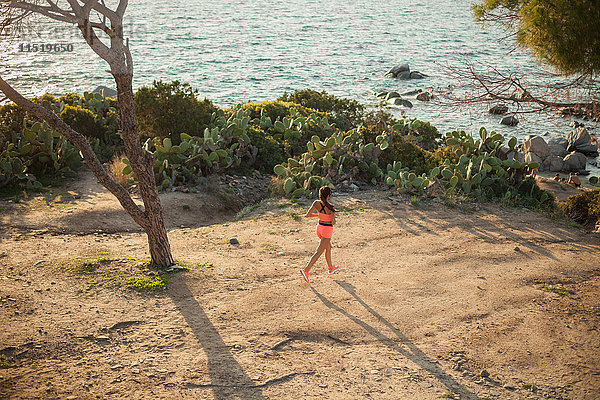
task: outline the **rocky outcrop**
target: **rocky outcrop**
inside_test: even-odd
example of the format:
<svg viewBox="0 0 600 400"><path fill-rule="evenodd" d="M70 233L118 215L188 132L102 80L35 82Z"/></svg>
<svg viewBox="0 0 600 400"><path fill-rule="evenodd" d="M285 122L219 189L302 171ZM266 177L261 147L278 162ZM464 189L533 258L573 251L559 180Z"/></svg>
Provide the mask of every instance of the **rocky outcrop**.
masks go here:
<svg viewBox="0 0 600 400"><path fill-rule="evenodd" d="M584 154L575 151L568 153L565 148L561 145L562 141L555 139L551 140L550 144L547 144L543 138L538 136L530 136L521 146L521 150L524 155L525 161L529 163L536 162L540 164L539 171L564 172L582 172L586 169L587 158Z"/></svg>
<svg viewBox="0 0 600 400"><path fill-rule="evenodd" d="M404 80L413 79L423 79L428 76L418 71L411 71L409 65L406 63L396 65L389 70L384 76L389 76L393 78Z"/></svg>

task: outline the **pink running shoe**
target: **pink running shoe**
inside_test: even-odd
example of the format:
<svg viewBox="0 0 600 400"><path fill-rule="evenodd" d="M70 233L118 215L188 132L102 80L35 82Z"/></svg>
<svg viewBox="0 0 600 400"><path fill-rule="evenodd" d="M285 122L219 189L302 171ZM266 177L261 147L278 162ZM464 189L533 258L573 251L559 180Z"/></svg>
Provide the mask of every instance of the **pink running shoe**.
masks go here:
<svg viewBox="0 0 600 400"><path fill-rule="evenodd" d="M328 274L332 274L339 270L340 267L338 266L334 266L328 270Z"/></svg>
<svg viewBox="0 0 600 400"><path fill-rule="evenodd" d="M301 269L300 271L304 279L307 283L310 283L308 275L308 272L305 271L305 269Z"/></svg>

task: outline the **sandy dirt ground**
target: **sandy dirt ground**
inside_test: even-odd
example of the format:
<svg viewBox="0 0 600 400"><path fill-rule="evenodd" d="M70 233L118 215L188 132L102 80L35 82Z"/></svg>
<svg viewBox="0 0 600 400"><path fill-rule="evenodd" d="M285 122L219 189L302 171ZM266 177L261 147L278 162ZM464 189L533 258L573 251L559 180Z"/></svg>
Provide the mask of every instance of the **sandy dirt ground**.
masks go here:
<svg viewBox="0 0 600 400"><path fill-rule="evenodd" d="M527 210L477 204L446 205L431 200L415 201L378 191L336 195L332 201L339 208L333 240L333 259L342 269L328 276L323 258L314 268L308 285L298 273L318 245L313 218L298 218L306 208L283 199L268 200L237 218L214 195L173 193L163 195L174 256L194 267L173 276L167 290L156 294L91 285L89 277L59 266L66 261L100 252L116 259L147 259L146 238L119 207L117 202L94 182L86 180L16 204L0 201L0 399L466 399L600 399L600 237L565 221ZM234 236L240 244L229 244Z"/></svg>

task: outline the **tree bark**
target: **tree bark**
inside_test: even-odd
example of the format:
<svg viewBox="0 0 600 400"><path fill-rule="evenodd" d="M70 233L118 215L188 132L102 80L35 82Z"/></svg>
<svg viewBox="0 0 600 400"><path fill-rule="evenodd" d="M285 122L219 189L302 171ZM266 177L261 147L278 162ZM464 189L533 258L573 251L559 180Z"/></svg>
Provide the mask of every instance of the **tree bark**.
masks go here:
<svg viewBox="0 0 600 400"><path fill-rule="evenodd" d="M135 114L135 106L132 85L132 74L127 73L123 74L114 74L117 89L119 120L125 147L125 152L138 182L138 188L143 201L148 220L147 226L143 227L147 233L152 264L161 267L166 267L174 264L164 222L163 208L159 198L154 173L154 158L142 150L137 122Z"/></svg>

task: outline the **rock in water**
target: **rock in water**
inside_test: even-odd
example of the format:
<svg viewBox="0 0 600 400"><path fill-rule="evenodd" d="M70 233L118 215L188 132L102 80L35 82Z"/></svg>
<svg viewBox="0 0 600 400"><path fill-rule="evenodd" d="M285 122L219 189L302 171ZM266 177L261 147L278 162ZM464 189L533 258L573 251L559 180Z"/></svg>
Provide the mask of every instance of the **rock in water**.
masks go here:
<svg viewBox="0 0 600 400"><path fill-rule="evenodd" d="M507 116L503 118L502 119L500 123L504 125L511 126L516 126L519 122L517 118L513 116Z"/></svg>
<svg viewBox="0 0 600 400"><path fill-rule="evenodd" d="M397 97L388 100L388 103L394 105L398 105L410 108L414 107L413 106L413 105L410 101Z"/></svg>
<svg viewBox="0 0 600 400"><path fill-rule="evenodd" d="M491 114L502 115L506 114L508 111L508 106L504 105L497 105L492 107L491 107L488 112Z"/></svg>
<svg viewBox="0 0 600 400"><path fill-rule="evenodd" d="M389 91L385 97L385 99L386 101L392 98L396 98L401 96L400 95L398 92L392 91L390 93Z"/></svg>
<svg viewBox="0 0 600 400"><path fill-rule="evenodd" d="M428 92L424 92L419 94L415 98L420 101L426 101L424 102L430 101L430 100L435 97L430 93Z"/></svg>
<svg viewBox="0 0 600 400"><path fill-rule="evenodd" d="M426 75L421 73L422 72L416 71L410 72L410 76L409 74L410 79L423 79L427 76Z"/></svg>
<svg viewBox="0 0 600 400"><path fill-rule="evenodd" d="M404 63L405 64L398 64L391 68L385 75L385 76L390 75L393 77L397 77L400 73L408 71L409 72L410 72L410 68L408 64Z"/></svg>
<svg viewBox="0 0 600 400"><path fill-rule="evenodd" d="M116 90L115 90L102 85L97 87L91 92L94 93L101 93L103 90L103 95L106 97L116 98L117 97L117 93Z"/></svg>
<svg viewBox="0 0 600 400"><path fill-rule="evenodd" d="M422 93L422 89L416 89L414 90L402 93L401 96L412 96L417 94Z"/></svg>
<svg viewBox="0 0 600 400"><path fill-rule="evenodd" d="M399 79L403 80L406 80L411 79L411 72L407 71L403 71L401 72L394 77Z"/></svg>

